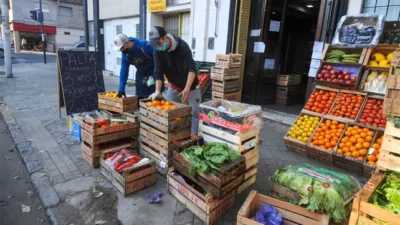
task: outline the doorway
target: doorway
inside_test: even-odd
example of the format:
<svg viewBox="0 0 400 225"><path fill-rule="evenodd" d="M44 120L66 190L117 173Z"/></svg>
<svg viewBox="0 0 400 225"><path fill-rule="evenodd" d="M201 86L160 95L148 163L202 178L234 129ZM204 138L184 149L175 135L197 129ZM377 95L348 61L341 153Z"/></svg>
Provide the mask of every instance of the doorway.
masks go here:
<svg viewBox="0 0 400 225"><path fill-rule="evenodd" d="M317 30L319 20L322 20L320 10L321 0L271 0L261 1L252 1L252 8L250 26L252 30L257 29L257 27L251 26L258 23L261 29L261 33L260 37L249 37L248 45L248 49L253 50L253 47L256 42L263 42L265 45L265 51L260 54L248 50L246 56L245 81L243 85L243 94L242 99L247 103L261 105L265 108L292 114L299 114L304 105L305 97L307 89L308 77L312 52ZM292 74L300 76L301 80L298 84L287 87L277 86L277 79L278 75L290 75ZM281 95L286 93L290 100L282 101L277 101L277 92ZM258 62L257 63L247 62L249 60Z"/></svg>

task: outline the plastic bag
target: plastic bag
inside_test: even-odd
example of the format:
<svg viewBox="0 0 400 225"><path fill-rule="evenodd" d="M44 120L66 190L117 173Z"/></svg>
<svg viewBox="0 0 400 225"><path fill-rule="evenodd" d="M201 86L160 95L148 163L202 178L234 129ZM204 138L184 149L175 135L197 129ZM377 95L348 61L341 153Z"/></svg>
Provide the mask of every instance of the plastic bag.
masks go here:
<svg viewBox="0 0 400 225"><path fill-rule="evenodd" d="M278 212L274 206L267 204L265 204L261 206L261 207L256 213L255 217L255 221L264 225L281 225L282 223L282 215Z"/></svg>
<svg viewBox="0 0 400 225"><path fill-rule="evenodd" d="M361 15L343 16L338 23L334 38L332 41L332 45L346 47L368 47L368 48L376 46L379 42L379 40L384 28L385 18L383 15L367 14L359 14Z"/></svg>
<svg viewBox="0 0 400 225"><path fill-rule="evenodd" d="M126 149L124 149L119 152L115 153L112 157L106 159L105 162L108 165L118 172L120 173L125 169L130 167L139 162L143 158L139 155L133 152Z"/></svg>

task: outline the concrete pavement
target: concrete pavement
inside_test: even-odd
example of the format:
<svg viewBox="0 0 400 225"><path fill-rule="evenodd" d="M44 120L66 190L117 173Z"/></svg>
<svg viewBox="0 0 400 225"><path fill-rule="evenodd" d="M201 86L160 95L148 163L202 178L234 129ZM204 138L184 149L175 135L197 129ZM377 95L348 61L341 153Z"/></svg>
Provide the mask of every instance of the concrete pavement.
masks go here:
<svg viewBox="0 0 400 225"><path fill-rule="evenodd" d="M4 106L2 111L11 134L25 163L31 179L35 185L42 201L53 224L92 224L100 220L109 221L105 224L122 224L128 225L139 224L201 224L200 220L167 193L166 179L159 175L156 185L125 198L120 193L113 189L110 183L100 174L99 169L92 169L81 158L80 144L68 132L65 115L58 119L58 101L56 67L55 63L45 64L22 64L14 65L14 79L8 79L0 75L0 94L3 98ZM264 195L268 193L268 179L278 167L286 164L309 163L342 172L348 173L287 150L283 142L283 137L287 131L288 127L276 122L266 121L259 137L264 141L259 150L260 156L257 177L257 182L251 187ZM235 206L226 213L216 224L236 224L236 215L250 190L246 190L236 198ZM147 204L146 199L158 190L164 194L160 205ZM118 77L108 77L104 77L107 90L116 90L118 85ZM104 194L101 198L93 198L92 188L100 189ZM127 93L134 93L134 87L127 87ZM358 177L362 183L365 179Z"/></svg>

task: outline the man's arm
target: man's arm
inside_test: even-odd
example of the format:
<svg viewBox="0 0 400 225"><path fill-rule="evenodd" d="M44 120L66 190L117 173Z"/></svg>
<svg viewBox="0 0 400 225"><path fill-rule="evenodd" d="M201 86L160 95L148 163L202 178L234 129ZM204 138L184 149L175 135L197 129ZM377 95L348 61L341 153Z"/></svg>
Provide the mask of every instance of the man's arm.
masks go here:
<svg viewBox="0 0 400 225"><path fill-rule="evenodd" d="M162 64L158 58L157 53L156 51L153 52L154 68L154 80L156 80L156 91L161 91L162 85L164 79L163 74L164 76L164 70L163 72Z"/></svg>
<svg viewBox="0 0 400 225"><path fill-rule="evenodd" d="M121 92L125 92L125 88L129 74L129 65L126 59L126 54L122 53L121 63L120 78L119 87L118 91Z"/></svg>

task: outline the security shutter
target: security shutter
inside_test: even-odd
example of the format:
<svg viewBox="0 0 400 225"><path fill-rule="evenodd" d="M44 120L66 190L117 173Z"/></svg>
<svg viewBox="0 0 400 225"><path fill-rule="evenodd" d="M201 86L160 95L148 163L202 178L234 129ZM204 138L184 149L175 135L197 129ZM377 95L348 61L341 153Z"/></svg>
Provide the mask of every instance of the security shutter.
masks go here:
<svg viewBox="0 0 400 225"><path fill-rule="evenodd" d="M168 16L164 17L164 26L166 33L174 34L179 36L179 15L175 15L177 16Z"/></svg>

